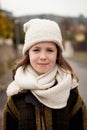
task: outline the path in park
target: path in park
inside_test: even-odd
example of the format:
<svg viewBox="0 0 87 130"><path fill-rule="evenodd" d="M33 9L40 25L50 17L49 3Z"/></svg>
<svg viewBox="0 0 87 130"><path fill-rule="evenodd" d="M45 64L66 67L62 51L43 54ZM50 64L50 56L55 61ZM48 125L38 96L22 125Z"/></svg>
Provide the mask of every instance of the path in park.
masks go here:
<svg viewBox="0 0 87 130"><path fill-rule="evenodd" d="M74 69L79 79L79 87L80 93L83 99L87 106L87 61L86 63L84 62L79 61L77 62L78 61L69 60L69 62Z"/></svg>

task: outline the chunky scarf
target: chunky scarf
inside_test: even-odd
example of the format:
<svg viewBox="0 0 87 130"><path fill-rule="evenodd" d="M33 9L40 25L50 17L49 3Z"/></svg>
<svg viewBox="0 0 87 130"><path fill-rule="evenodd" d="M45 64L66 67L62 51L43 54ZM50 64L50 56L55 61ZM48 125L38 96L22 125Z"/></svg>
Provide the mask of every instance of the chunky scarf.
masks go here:
<svg viewBox="0 0 87 130"><path fill-rule="evenodd" d="M24 72L23 67L19 67L16 72L15 79L13 82L11 82L6 91L8 96L14 95L21 91L22 90L31 90L31 91L40 102L47 106L51 108L57 109L58 108L62 108L66 106L67 105L67 101L69 97L70 91L72 89L76 87L77 87L78 83L75 79L72 79L70 72L62 70L59 66L56 65L51 71L41 75L39 75L31 68L33 67L28 66Z"/></svg>

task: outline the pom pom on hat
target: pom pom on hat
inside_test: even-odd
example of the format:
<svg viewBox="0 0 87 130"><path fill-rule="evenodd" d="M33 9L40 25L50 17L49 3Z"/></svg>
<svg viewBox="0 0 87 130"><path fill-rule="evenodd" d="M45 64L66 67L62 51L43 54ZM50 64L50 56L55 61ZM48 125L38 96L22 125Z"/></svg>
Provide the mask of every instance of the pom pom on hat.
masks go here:
<svg viewBox="0 0 87 130"><path fill-rule="evenodd" d="M26 23L24 24L25 40L25 41L23 49L23 55L25 55L26 51L31 47L37 43L42 42L48 41L49 42L53 42L57 44L61 49L62 50L63 50L62 39L62 37L59 25L55 22L47 19L43 19L35 18L37 19L32 19Z"/></svg>

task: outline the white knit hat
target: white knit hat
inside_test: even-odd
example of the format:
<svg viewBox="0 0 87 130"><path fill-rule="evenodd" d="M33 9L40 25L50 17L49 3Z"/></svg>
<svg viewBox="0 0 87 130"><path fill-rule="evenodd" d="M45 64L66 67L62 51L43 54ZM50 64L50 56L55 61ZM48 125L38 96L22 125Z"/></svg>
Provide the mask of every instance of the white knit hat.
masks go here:
<svg viewBox="0 0 87 130"><path fill-rule="evenodd" d="M23 49L23 55L25 55L26 51L32 46L37 43L45 41L55 42L63 51L62 38L61 32L59 26L56 22L46 19L42 19L36 18L37 19L32 19L26 23L24 24L25 40L24 46Z"/></svg>

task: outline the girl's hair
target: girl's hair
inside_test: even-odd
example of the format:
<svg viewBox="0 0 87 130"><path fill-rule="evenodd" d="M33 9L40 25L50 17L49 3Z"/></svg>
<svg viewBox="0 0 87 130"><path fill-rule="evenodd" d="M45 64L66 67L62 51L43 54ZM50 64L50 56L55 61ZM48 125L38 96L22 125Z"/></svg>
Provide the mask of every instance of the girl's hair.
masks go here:
<svg viewBox="0 0 87 130"><path fill-rule="evenodd" d="M62 54L62 50L57 46L58 51L57 52L57 56L58 54L57 59L56 61L59 66L65 70L67 70L71 72L72 77L76 79L78 81L79 81L78 77L77 77L69 63L66 61ZM30 64L29 57L29 49L25 54L23 58L17 62L12 71L13 80L17 69L21 66L23 67L23 69L24 71L29 64Z"/></svg>

